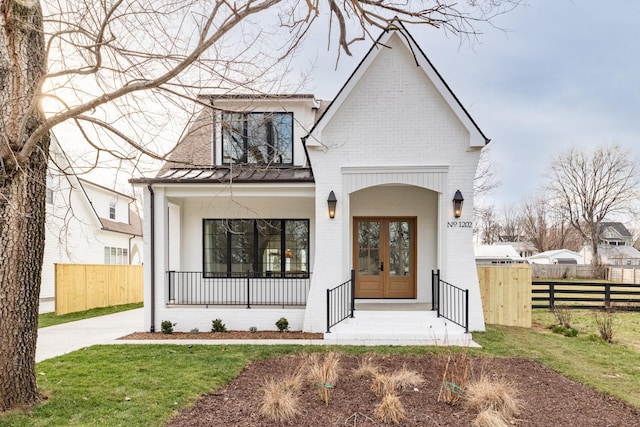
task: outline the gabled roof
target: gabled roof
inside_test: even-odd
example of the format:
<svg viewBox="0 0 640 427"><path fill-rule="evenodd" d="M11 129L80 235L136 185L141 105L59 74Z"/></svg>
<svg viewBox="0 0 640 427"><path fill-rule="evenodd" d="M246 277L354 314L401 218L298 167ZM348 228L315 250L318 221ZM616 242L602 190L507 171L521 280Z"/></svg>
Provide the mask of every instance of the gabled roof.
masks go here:
<svg viewBox="0 0 640 427"><path fill-rule="evenodd" d="M601 222L600 225L600 233L603 233L607 228L611 228L622 237L630 239L633 237L627 228L620 222Z"/></svg>
<svg viewBox="0 0 640 427"><path fill-rule="evenodd" d="M76 175L70 162L66 154L60 145L53 131L51 134L51 147L50 151L54 156L57 154L61 157L56 160L57 167L65 169L64 174L69 181L71 188L79 190L83 200L88 206L93 218L102 230L127 234L131 235L142 236L142 220L133 209L129 209L129 223L118 222L100 217L96 211L84 187L91 186L112 194L116 196L128 199L129 203L135 201L134 197L125 194L82 178L80 178Z"/></svg>
<svg viewBox="0 0 640 427"><path fill-rule="evenodd" d="M569 255L576 258L584 258L579 253L566 249L561 249L557 250L551 250L539 253L531 256L527 259L541 259L545 258L550 260L557 259L565 259Z"/></svg>
<svg viewBox="0 0 640 427"><path fill-rule="evenodd" d="M381 33L379 37L340 90L332 102L319 118L309 133L304 139L305 146L319 145L317 136L347 98L377 56L386 46L391 38L397 35L407 49L413 54L417 66L421 68L438 90L454 113L470 133L470 146L475 147L482 147L490 142L464 107L454 93L402 23L398 20L393 22L391 27Z"/></svg>

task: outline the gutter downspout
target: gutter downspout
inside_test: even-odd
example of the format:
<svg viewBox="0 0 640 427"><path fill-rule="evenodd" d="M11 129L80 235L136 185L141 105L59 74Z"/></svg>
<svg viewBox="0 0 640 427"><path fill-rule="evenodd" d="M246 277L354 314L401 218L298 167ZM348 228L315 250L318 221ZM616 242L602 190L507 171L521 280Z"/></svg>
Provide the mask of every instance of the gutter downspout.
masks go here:
<svg viewBox="0 0 640 427"><path fill-rule="evenodd" d="M150 282L150 296L151 300L150 305L151 316L150 321L150 332L155 332L155 245L154 241L155 227L155 214L154 192L150 183L147 185L150 195L150 269L151 273Z"/></svg>

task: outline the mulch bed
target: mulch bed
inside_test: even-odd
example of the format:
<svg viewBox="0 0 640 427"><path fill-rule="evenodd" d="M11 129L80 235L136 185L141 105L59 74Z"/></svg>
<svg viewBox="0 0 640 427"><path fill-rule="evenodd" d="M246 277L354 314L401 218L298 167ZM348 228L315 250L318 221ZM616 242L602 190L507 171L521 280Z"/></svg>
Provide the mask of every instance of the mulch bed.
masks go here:
<svg viewBox="0 0 640 427"><path fill-rule="evenodd" d="M254 332L242 331L229 331L227 332L200 332L196 333L176 332L169 334L158 332L153 333L149 332L138 332L125 336L119 339L142 340L168 340L179 339L192 340L245 339L254 339L258 340L271 339L275 340L280 339L323 340L323 333L313 333L297 331L289 331L285 332L273 331L258 331Z"/></svg>
<svg viewBox="0 0 640 427"><path fill-rule="evenodd" d="M305 385L300 396L300 416L286 424L270 422L260 413L261 389L266 379L282 378L284 374L293 372L305 362L302 355L251 362L239 376L225 387L202 397L192 407L184 409L169 421L168 426L296 426L300 427L321 426L346 426L369 427L386 425L376 419L374 413L380 401L371 391L371 379L357 378L351 373L359 366L363 356L340 356L341 374L330 396L329 406L325 406L313 384ZM573 427L640 426L640 412L637 408L571 380L537 363L519 358L472 358L474 375L483 374L503 378L515 384L522 409L511 425L522 426L562 426ZM425 381L417 390L398 391L398 395L406 413L406 419L399 425L406 426L471 426L476 414L461 404L451 405L437 401L446 356L394 356L367 356L385 373L390 374L399 370L404 366L421 374Z"/></svg>

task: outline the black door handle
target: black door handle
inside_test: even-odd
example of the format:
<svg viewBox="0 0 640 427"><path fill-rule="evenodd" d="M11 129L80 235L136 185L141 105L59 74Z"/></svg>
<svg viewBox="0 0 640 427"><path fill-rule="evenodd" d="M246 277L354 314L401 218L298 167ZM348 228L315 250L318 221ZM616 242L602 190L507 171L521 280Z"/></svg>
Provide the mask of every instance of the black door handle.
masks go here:
<svg viewBox="0 0 640 427"><path fill-rule="evenodd" d="M381 262L380 267L380 271L384 271L384 264L385 263Z"/></svg>

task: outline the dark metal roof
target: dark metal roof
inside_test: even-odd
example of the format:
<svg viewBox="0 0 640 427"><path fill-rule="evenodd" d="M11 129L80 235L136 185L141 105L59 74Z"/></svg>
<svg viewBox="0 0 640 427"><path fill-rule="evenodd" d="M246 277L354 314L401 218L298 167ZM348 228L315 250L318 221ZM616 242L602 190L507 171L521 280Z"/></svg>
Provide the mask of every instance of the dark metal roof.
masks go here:
<svg viewBox="0 0 640 427"><path fill-rule="evenodd" d="M153 178L134 178L129 181L134 184L171 183L293 183L314 183L314 178L310 168L294 167L243 165L236 165L232 166L219 166L207 168L176 168L168 169Z"/></svg>

